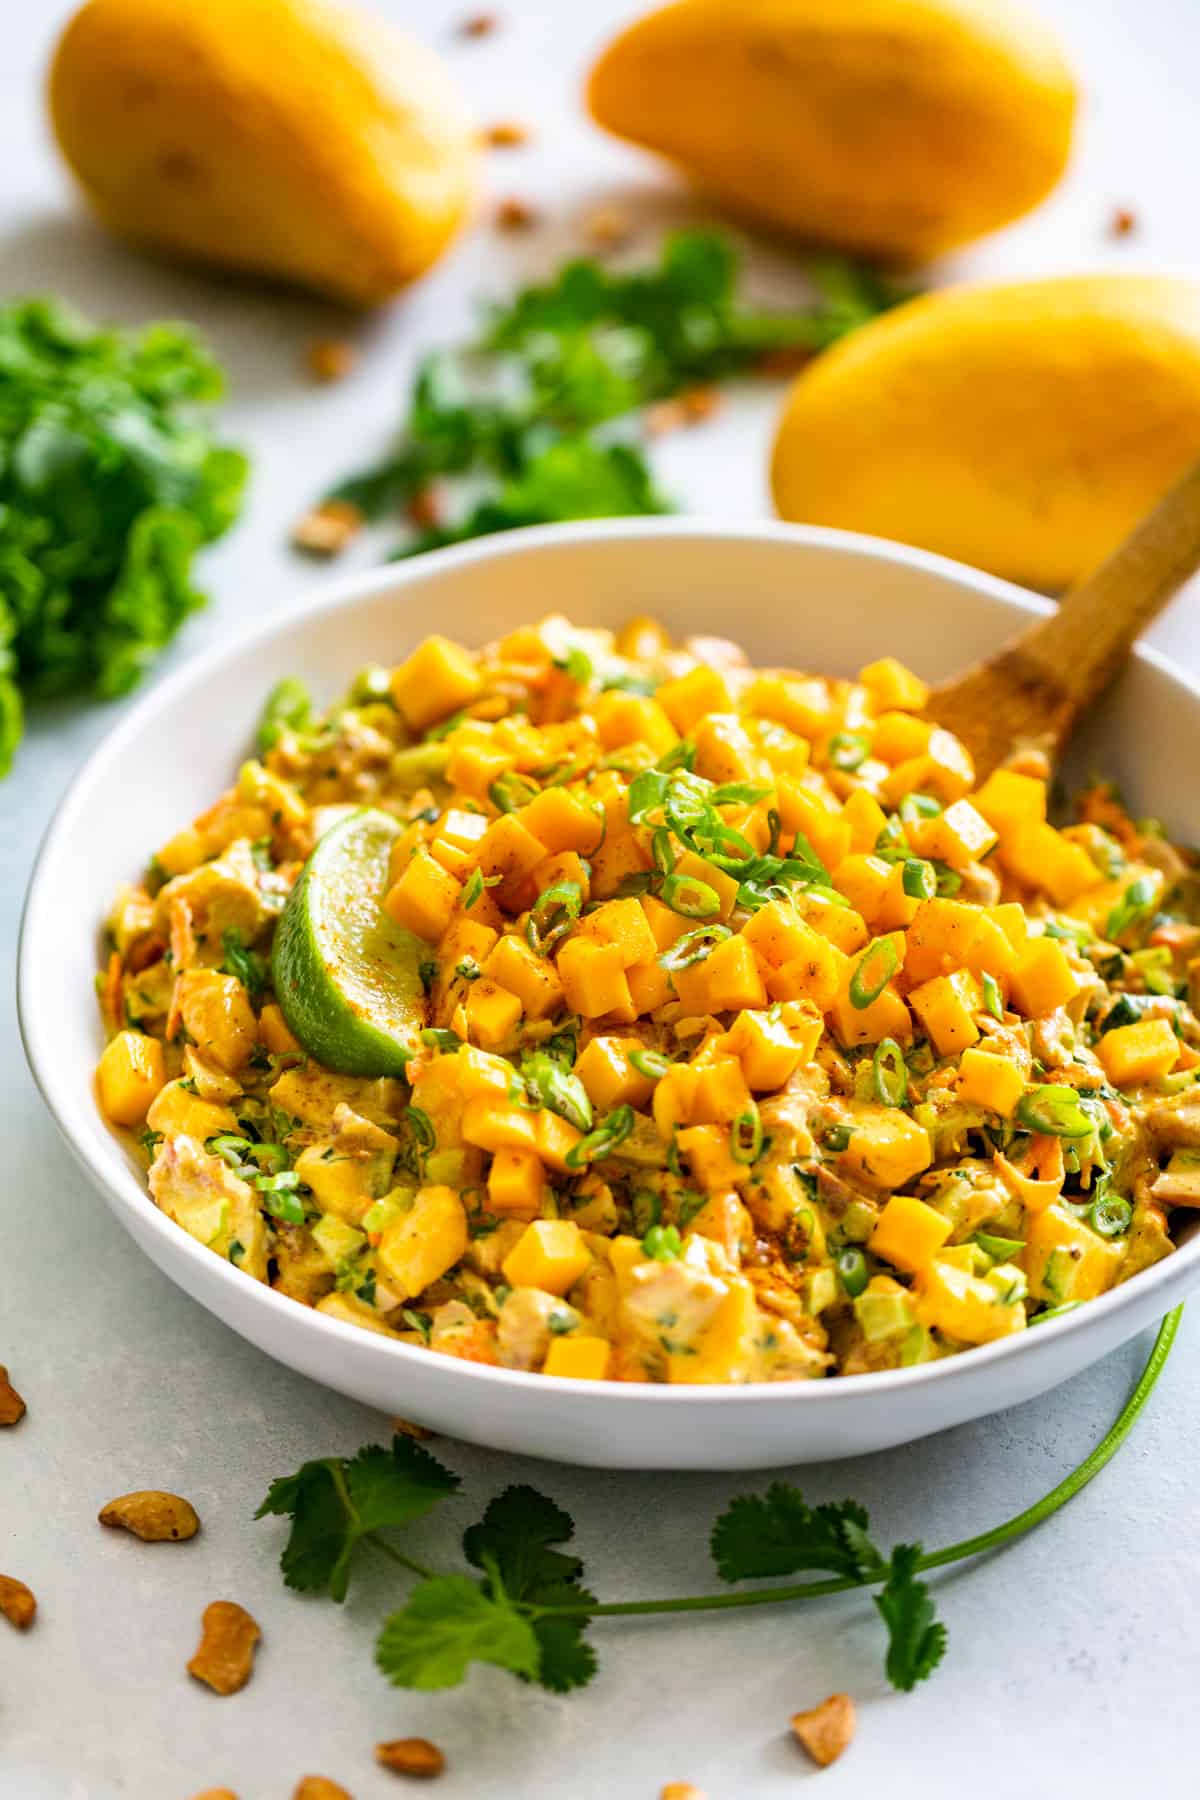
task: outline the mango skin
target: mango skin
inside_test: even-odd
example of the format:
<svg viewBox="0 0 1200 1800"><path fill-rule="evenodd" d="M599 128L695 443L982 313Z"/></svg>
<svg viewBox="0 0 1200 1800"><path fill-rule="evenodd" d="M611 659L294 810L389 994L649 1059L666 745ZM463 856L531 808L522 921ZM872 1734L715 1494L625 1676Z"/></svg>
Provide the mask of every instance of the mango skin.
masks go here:
<svg viewBox="0 0 1200 1800"><path fill-rule="evenodd" d="M606 49L589 77L588 104L601 127L678 162L704 189L750 219L812 241L889 260L919 262L1008 223L1035 206L1058 181L1069 155L1076 96L1070 71L1049 29L1005 0L679 0L633 24Z"/></svg>
<svg viewBox="0 0 1200 1800"><path fill-rule="evenodd" d="M67 25L55 52L49 79L49 108L59 147L100 218L119 236L176 256L299 283L362 306L381 302L432 265L458 230L472 201L476 156L472 128L456 91L435 56L378 19L322 0L89 0Z"/></svg>
<svg viewBox="0 0 1200 1800"><path fill-rule="evenodd" d="M774 444L770 481L781 517L875 534L956 558L1030 587L1053 593L1095 569L1200 453L1200 282L1128 274L1051 279L1001 286L972 286L932 293L885 313L820 356L796 379L785 402Z"/></svg>

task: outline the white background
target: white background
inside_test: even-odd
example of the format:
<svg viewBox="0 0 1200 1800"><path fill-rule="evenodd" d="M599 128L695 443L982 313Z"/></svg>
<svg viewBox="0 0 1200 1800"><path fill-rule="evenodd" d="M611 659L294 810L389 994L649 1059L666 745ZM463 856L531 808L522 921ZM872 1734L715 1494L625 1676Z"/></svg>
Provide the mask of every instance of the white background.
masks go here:
<svg viewBox="0 0 1200 1800"><path fill-rule="evenodd" d="M305 1771L337 1777L358 1800L384 1800L400 1788L371 1761L376 1739L421 1732L444 1746L452 1766L438 1793L490 1800L651 1800L665 1781L691 1779L717 1800L791 1795L812 1778L831 1799L884 1791L899 1797L1153 1794L1167 1800L1196 1794L1195 1690L1200 1666L1197 1381L1200 1321L1189 1318L1149 1414L1117 1461L1070 1509L1025 1542L937 1584L952 1643L943 1669L913 1697L891 1695L881 1674L881 1633L866 1597L716 1620L597 1626L603 1673L588 1691L561 1701L486 1671L464 1689L429 1698L390 1691L371 1666L373 1629L405 1585L388 1565L366 1569L346 1609L285 1594L275 1568L279 1530L249 1519L272 1476L383 1434L386 1422L276 1367L175 1291L124 1238L60 1146L23 1065L9 993L20 899L38 838L64 785L115 716L103 708L35 718L16 772L0 790L0 951L5 965L0 1040L0 1354L31 1405L28 1420L0 1438L0 1568L31 1583L42 1609L28 1637L0 1628L0 1796L16 1800L176 1800L222 1782L245 1800L284 1798ZM444 0L393 0L385 9L443 48L484 119L520 118L536 130L531 147L491 157L492 196L519 195L544 212L542 229L518 240L481 225L419 289L365 325L318 304L168 271L114 248L77 209L48 141L39 94L47 55L67 5L3 0L0 20L0 291L58 291L105 319L185 316L201 323L232 376L229 431L253 450L256 473L244 522L204 565L215 604L189 627L168 664L309 590L322 576L285 551L289 523L323 487L383 444L416 353L467 331L475 298L558 261L595 204L617 202L635 215L648 250L663 224L700 215L650 160L603 141L582 119L577 94L590 54L629 9L606 0L508 0L495 37L464 44L452 30L463 9ZM1067 34L1088 95L1069 181L1037 215L961 258L943 278L1116 266L1196 267L1200 10L1182 0L1044 0ZM946 1543L1019 1511L1085 1453L1118 1410L1149 1346L1141 1341L1041 1401L904 1451L801 1473L812 1499L855 1494L871 1507L880 1535ZM430 1557L451 1563L458 1529L506 1481L533 1479L574 1511L592 1585L610 1599L708 1588L707 1527L730 1493L754 1480L601 1474L542 1467L442 1443L468 1495L420 1532ZM690 510L746 517L765 511L764 461L776 391L741 394L717 423L661 446L661 477ZM251 1686L221 1701L185 1677L202 1606L218 1595L239 1599L261 1620L265 1639ZM159 1485L188 1494L204 1518L203 1536L187 1547L144 1547L98 1528L94 1513L115 1491ZM817 1776L788 1738L788 1715L843 1687L860 1702L859 1738L838 1768ZM352 380L315 391L299 372L306 343L353 329L364 355ZM1200 655L1193 600L1179 603L1154 638L1196 669ZM783 300L799 281L786 256L756 254L758 291ZM1136 210L1139 232L1117 243L1106 232L1114 205ZM101 899L80 895L82 929Z"/></svg>

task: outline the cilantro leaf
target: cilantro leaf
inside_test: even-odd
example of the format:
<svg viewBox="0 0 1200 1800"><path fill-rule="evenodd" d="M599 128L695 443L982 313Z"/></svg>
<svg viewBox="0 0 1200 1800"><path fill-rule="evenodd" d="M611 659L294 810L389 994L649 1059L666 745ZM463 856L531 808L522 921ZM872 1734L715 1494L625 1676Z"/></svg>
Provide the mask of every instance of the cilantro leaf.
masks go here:
<svg viewBox="0 0 1200 1800"><path fill-rule="evenodd" d="M595 1597L579 1584L583 1565L578 1557L553 1548L570 1540L575 1529L569 1515L528 1485L507 1488L488 1505L482 1520L464 1533L463 1546L468 1562L486 1572L486 1590L526 1610L541 1653L536 1678L549 1690L562 1692L590 1681L596 1666L595 1654L584 1638L587 1616L573 1611L554 1616L554 1608L588 1608L596 1604Z"/></svg>
<svg viewBox="0 0 1200 1800"><path fill-rule="evenodd" d="M866 1511L852 1500L809 1507L798 1490L786 1483L774 1482L764 1495L738 1495L716 1522L711 1536L711 1549L718 1571L727 1582L785 1575L805 1570L820 1570L855 1579L883 1573L885 1564L867 1535L869 1520Z"/></svg>
<svg viewBox="0 0 1200 1800"><path fill-rule="evenodd" d="M537 1680L542 1655L533 1628L503 1597L492 1597L467 1576L445 1576L423 1581L412 1593L406 1605L386 1620L376 1644L376 1663L394 1685L429 1691L461 1684L471 1661L489 1662L529 1680Z"/></svg>
<svg viewBox="0 0 1200 1800"><path fill-rule="evenodd" d="M922 1552L919 1544L897 1546L892 1554L887 1582L875 1603L888 1629L889 1643L885 1667L889 1679L897 1689L908 1692L920 1681L926 1679L942 1660L947 1644L946 1627L937 1620L927 1584L916 1579L917 1566Z"/></svg>
<svg viewBox="0 0 1200 1800"><path fill-rule="evenodd" d="M232 926L222 932L223 960L221 966L222 972L233 976L242 983L251 1001L257 1003L262 997L268 980L268 964L263 956L245 945L241 931Z"/></svg>
<svg viewBox="0 0 1200 1800"><path fill-rule="evenodd" d="M379 1445L367 1446L352 1459L334 1458L306 1462L295 1474L275 1481L255 1516L282 1515L292 1518L290 1534L280 1559L286 1585L301 1591L327 1591L336 1602L344 1600L348 1587L351 1561L356 1545L370 1533L406 1525L425 1515L442 1499L457 1491L460 1481L415 1441L397 1434L389 1450Z"/></svg>

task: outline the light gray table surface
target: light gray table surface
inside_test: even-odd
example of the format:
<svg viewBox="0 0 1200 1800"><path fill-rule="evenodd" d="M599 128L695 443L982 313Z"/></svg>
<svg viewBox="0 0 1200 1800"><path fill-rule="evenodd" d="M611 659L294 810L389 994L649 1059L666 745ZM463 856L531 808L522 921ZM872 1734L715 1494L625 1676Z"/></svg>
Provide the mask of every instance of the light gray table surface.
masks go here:
<svg viewBox="0 0 1200 1800"><path fill-rule="evenodd" d="M1061 1516L1019 1545L937 1583L951 1644L943 1669L911 1698L892 1695L881 1674L881 1631L865 1596L722 1619L599 1625L602 1674L588 1691L560 1700L487 1670L462 1689L429 1697L391 1691L371 1665L373 1629L405 1584L372 1568L344 1610L284 1592L275 1565L280 1531L249 1519L272 1476L382 1435L387 1422L274 1365L174 1289L125 1238L61 1146L23 1063L11 996L19 908L35 848L58 797L120 709L92 708L35 717L16 772L0 789L0 954L4 965L0 1092L0 1355L29 1401L29 1418L0 1438L0 1569L29 1581L40 1599L37 1627L25 1637L0 1628L0 1793L4 1800L183 1800L210 1784L229 1784L243 1800L285 1800L302 1772L327 1773L363 1800L401 1791L371 1760L376 1739L420 1732L444 1746L451 1768L438 1793L489 1800L651 1800L666 1780L693 1780L717 1800L786 1796L814 1779L829 1796L1114 1795L1132 1790L1183 1800L1200 1786L1193 1708L1200 1659L1197 1380L1200 1375L1200 1313L1185 1319L1177 1349L1146 1417L1114 1465ZM356 326L332 308L168 271L118 250L76 209L46 136L38 84L65 0L6 1L0 38L0 287L6 293L57 290L106 319L185 316L200 322L232 374L229 430L255 452L254 486L243 523L203 566L215 604L189 627L163 667L314 588L324 576L285 551L287 526L312 495L383 442L415 353L466 329L474 296L555 263L591 206L616 200L636 214L645 243L692 210L656 168L585 127L576 94L588 53L629 9L608 0L507 0L494 38L466 45L451 30L463 9L447 0L392 0L387 10L444 47L485 118L525 118L537 129L530 148L492 158L492 194L526 197L545 211L542 229L521 241L480 227L423 285L375 320ZM1173 0L1046 0L1069 34L1090 94L1071 179L1036 216L960 258L946 274L998 275L1100 266L1196 266L1200 13ZM1145 1337L1042 1400L905 1450L797 1475L814 1499L854 1493L871 1507L881 1536L944 1543L1007 1517L1052 1485L1092 1445L1118 1410L1150 1346ZM541 1466L445 1442L437 1448L464 1477L465 1496L419 1534L431 1557L451 1560L456 1533L491 1492L516 1479L540 1484L574 1512L592 1583L612 1598L708 1587L706 1531L728 1495L758 1478L603 1474ZM776 394L740 395L717 424L662 445L661 475L691 510L746 517L765 512L764 456ZM218 1595L241 1600L264 1626L257 1672L244 1694L222 1702L184 1675L203 1605ZM204 1533L186 1548L145 1548L94 1523L112 1493L161 1485L188 1494L204 1518ZM860 1701L859 1737L838 1768L817 1776L788 1738L788 1715L841 1687ZM364 351L352 380L317 393L298 372L306 343L350 328ZM1193 596L1157 627L1154 640L1196 670L1200 652ZM780 298L796 285L786 257L757 253L759 291ZM1138 234L1117 244L1105 229L1114 204L1138 211ZM80 895L82 930L102 898Z"/></svg>

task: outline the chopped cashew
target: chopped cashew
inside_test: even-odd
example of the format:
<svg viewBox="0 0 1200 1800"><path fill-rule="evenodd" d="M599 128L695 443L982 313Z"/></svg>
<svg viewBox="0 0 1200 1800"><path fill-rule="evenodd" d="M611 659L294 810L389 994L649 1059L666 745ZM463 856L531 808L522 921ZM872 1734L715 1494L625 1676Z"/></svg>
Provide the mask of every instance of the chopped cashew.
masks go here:
<svg viewBox="0 0 1200 1800"><path fill-rule="evenodd" d="M199 1647L187 1665L188 1672L196 1679L205 1683L223 1697L241 1690L252 1674L255 1647L261 1638L260 1628L251 1615L236 1602L216 1601L207 1606L202 1616L202 1635Z"/></svg>
<svg viewBox="0 0 1200 1800"><path fill-rule="evenodd" d="M707 1800L706 1792L687 1782L670 1782L663 1787L658 1800Z"/></svg>
<svg viewBox="0 0 1200 1800"><path fill-rule="evenodd" d="M816 1707L793 1715L790 1724L798 1741L817 1764L823 1767L830 1765L840 1757L853 1738L856 1722L856 1711L853 1700L843 1692L828 1697Z"/></svg>
<svg viewBox="0 0 1200 1800"><path fill-rule="evenodd" d="M383 1766L396 1773L421 1778L433 1778L442 1774L445 1768L445 1758L442 1752L428 1740L421 1738L409 1738L378 1743L376 1747L376 1759Z"/></svg>
<svg viewBox="0 0 1200 1800"><path fill-rule="evenodd" d="M24 1400L9 1381L7 1368L0 1364L0 1427L15 1425L25 1415L26 1407Z"/></svg>
<svg viewBox="0 0 1200 1800"><path fill-rule="evenodd" d="M158 1490L144 1490L118 1497L105 1505L98 1515L99 1521L106 1526L123 1528L146 1542L183 1541L194 1537L200 1528L200 1519L189 1501L179 1496Z"/></svg>
<svg viewBox="0 0 1200 1800"><path fill-rule="evenodd" d="M194 1796L192 1800L238 1800L238 1796L232 1790L225 1787L206 1789Z"/></svg>
<svg viewBox="0 0 1200 1800"><path fill-rule="evenodd" d="M0 1575L0 1612L17 1630L25 1630L32 1624L36 1610L36 1598L26 1584L14 1578Z"/></svg>
<svg viewBox="0 0 1200 1800"><path fill-rule="evenodd" d="M347 1790L335 1781L321 1775L309 1775L301 1778L294 1791L293 1800L353 1800Z"/></svg>

